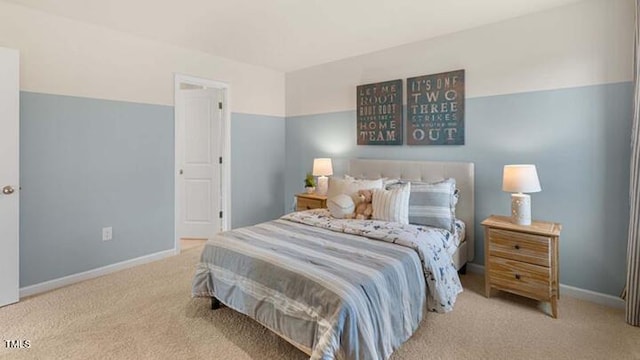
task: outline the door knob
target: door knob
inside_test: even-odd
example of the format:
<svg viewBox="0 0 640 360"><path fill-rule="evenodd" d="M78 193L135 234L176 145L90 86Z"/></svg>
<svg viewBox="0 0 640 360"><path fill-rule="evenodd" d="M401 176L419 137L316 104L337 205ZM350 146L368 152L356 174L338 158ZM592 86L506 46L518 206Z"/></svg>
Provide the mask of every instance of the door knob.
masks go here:
<svg viewBox="0 0 640 360"><path fill-rule="evenodd" d="M6 195L9 195L15 192L14 188L8 185L2 188L2 193Z"/></svg>

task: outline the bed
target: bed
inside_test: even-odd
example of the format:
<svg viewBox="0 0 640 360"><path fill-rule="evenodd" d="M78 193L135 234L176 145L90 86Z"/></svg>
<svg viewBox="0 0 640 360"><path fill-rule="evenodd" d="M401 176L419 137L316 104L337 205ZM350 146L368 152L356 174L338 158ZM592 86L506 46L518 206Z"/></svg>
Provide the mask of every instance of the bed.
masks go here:
<svg viewBox="0 0 640 360"><path fill-rule="evenodd" d="M457 271L473 258L473 163L423 162L355 159L349 161L348 175L366 178L399 178L404 180L432 182L455 177L459 196L455 216L465 224L464 238L455 239L454 231L375 220L348 220L332 218L326 208L288 214L279 219L222 233L208 240L204 249L193 280L193 295L211 297L214 309L221 303L254 319L309 355L311 359L386 359L413 334L422 320L424 311L448 312L452 310L457 296L462 290Z"/></svg>

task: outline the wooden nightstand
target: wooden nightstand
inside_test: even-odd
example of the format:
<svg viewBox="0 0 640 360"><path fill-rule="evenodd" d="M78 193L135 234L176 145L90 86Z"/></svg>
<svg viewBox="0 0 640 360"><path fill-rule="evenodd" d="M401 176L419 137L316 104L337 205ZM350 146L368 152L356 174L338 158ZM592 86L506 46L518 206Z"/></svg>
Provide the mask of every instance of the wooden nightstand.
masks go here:
<svg viewBox="0 0 640 360"><path fill-rule="evenodd" d="M559 238L562 226L558 223L538 221L534 221L528 226L513 224L510 217L492 215L481 223L485 228L485 288L486 296L490 297L491 287L501 290L542 301L551 302L552 316L557 319L557 301L559 297Z"/></svg>
<svg viewBox="0 0 640 360"><path fill-rule="evenodd" d="M295 195L297 199L296 204L296 211L300 211L321 208L327 208L327 197L314 194L301 193Z"/></svg>

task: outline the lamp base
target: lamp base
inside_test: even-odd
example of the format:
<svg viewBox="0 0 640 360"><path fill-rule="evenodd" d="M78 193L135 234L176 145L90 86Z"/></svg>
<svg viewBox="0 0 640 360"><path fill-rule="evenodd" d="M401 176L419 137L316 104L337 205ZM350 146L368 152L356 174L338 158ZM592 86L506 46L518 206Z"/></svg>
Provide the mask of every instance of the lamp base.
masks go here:
<svg viewBox="0 0 640 360"><path fill-rule="evenodd" d="M328 177L324 176L319 176L318 178L316 191L316 195L324 196L327 194L328 190Z"/></svg>
<svg viewBox="0 0 640 360"><path fill-rule="evenodd" d="M530 196L526 194L519 193L515 193L511 195L511 218L513 223L520 225L531 225L531 203Z"/></svg>

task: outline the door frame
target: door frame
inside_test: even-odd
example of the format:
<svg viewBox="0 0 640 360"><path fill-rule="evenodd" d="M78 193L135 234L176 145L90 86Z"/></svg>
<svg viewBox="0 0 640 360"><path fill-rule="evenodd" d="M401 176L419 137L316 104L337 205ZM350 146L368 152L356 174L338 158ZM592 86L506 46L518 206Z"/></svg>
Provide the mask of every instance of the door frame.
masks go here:
<svg viewBox="0 0 640 360"><path fill-rule="evenodd" d="M178 160L178 130L184 121L180 115L176 105L178 96L180 96L180 85L185 84L217 89L222 92L223 113L221 119L221 129L222 133L220 137L222 144L221 148L223 161L220 170L220 195L219 193L220 208L223 213L221 221L221 229L224 231L229 230L231 225L231 178L230 174L231 164L231 135L230 102L230 85L225 82L212 80L178 73L174 73L174 123L175 127L174 134L174 195L175 199L174 210L174 236L175 240L174 249L176 253L180 253L180 237L178 233L179 216L178 209L178 190L181 165Z"/></svg>

